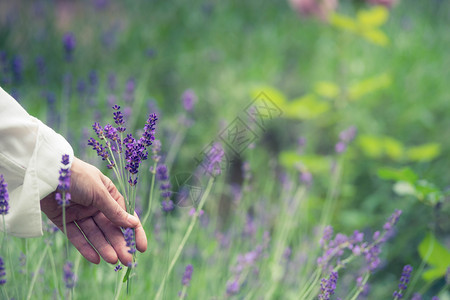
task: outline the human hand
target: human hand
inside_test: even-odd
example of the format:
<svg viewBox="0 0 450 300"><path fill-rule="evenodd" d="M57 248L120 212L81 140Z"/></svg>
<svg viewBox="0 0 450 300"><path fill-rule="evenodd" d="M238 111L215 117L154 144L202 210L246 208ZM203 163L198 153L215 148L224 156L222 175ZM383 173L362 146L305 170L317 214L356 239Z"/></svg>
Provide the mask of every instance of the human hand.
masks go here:
<svg viewBox="0 0 450 300"><path fill-rule="evenodd" d="M125 266L132 262L132 256L128 251L120 226L127 228L135 228L136 249L143 253L147 248L147 241L144 229L138 218L129 214L125 210L124 199L110 179L104 175L95 167L75 157L71 167L70 204L65 207L66 213L66 223L67 237L76 248L88 261L98 264L100 260L99 254L107 263L116 264L119 259ZM56 203L55 192L40 200L41 209L54 224L63 232L63 226L62 207ZM83 235L83 233L92 245L90 245Z"/></svg>

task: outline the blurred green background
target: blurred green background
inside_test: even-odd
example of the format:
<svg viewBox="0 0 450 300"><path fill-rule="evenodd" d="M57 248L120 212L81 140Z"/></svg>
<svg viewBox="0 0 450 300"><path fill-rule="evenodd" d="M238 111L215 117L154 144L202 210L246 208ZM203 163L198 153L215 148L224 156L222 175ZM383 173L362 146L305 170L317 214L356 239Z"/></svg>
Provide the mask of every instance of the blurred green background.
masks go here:
<svg viewBox="0 0 450 300"><path fill-rule="evenodd" d="M380 283L394 281L403 264L421 261L416 248L430 229L447 248L450 244L449 204L447 194L449 185L450 103L448 88L450 81L450 1L400 1L389 10L374 12L364 1L341 1L336 13L353 19L357 29L352 30L330 17L329 21L300 14L285 1L106 1L1 1L0 5L0 46L4 59L0 76L2 87L14 95L27 110L67 137L75 148L75 154L95 163L94 154L85 152L86 131L94 121L109 122L111 95L123 106L129 80L135 84L130 127L139 128L147 116L144 112L157 110L160 115L159 137L168 153L180 128L180 117L185 114L181 99L183 92L191 88L198 98L194 111L188 115L193 122L186 132L171 173L193 170L195 157L228 124L262 91L283 110L283 115L272 122L265 132L260 132L255 148L242 153L241 161L252 160L258 162L253 167L255 173L266 172L268 166L276 165L275 172L290 174L294 179L299 169L313 173L312 197L317 198L310 220L314 224L330 182L329 174L339 133L350 126L356 126L358 134L345 153L345 168L339 190L338 204L331 223L339 230L350 232L356 228L362 229L378 227L396 207L404 211L395 244L386 250L386 257L393 263L376 278ZM62 37L70 31L77 38L72 61L65 61ZM113 92L107 84L112 73L117 79L117 87ZM236 181L236 173L228 172L226 179L232 183ZM299 151L299 138L306 138L306 145ZM20 77L13 72L18 63L21 67ZM379 43L379 34L389 41ZM367 11L366 19L360 12Z"/></svg>

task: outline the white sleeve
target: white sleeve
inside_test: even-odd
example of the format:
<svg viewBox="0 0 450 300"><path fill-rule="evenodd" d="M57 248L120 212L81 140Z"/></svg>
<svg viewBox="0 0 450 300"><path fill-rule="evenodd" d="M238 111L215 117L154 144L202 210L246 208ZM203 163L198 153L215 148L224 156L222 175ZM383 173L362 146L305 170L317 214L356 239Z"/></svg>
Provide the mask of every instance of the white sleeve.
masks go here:
<svg viewBox="0 0 450 300"><path fill-rule="evenodd" d="M39 120L31 116L21 107L19 103L8 94L0 86L0 171L8 185L10 212L5 216L6 230L9 234L19 237L34 237L42 235L42 223L40 205L40 200L57 189L62 156L67 153L70 157L70 164L73 159L73 149L65 139ZM0 222L0 229L4 232L3 222Z"/></svg>

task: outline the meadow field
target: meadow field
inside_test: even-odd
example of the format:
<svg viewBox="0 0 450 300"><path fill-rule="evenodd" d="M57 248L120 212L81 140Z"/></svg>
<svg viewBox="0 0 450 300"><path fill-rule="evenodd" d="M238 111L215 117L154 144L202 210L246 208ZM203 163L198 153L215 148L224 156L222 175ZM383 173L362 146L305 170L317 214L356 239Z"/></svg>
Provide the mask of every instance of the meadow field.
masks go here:
<svg viewBox="0 0 450 300"><path fill-rule="evenodd" d="M119 105L128 133L139 139L150 114L156 113L155 140L148 148L148 157L140 166L137 182L129 196L144 225L148 240L148 251L136 254L136 265L89 264L71 244L65 255L65 237L43 214L44 237L23 239L3 234L0 252L0 299L432 299L450 300L450 92L450 1L440 0L365 1L361 0L321 1L294 0L288 1L264 0L229 1L59 0L16 1L0 0L0 87L9 93L31 114L64 136L71 144L77 157L98 167L119 186L124 182L92 148L91 137L107 143L92 127L96 121L104 129L116 126L113 105Z"/></svg>

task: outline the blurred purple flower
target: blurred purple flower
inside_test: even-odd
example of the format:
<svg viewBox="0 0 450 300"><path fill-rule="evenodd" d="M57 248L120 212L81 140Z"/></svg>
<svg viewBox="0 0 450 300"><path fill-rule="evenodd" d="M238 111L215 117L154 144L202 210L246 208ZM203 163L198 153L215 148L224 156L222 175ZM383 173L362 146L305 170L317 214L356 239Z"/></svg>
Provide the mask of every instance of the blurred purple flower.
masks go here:
<svg viewBox="0 0 450 300"><path fill-rule="evenodd" d="M306 171L301 171L300 174L300 181L304 184L308 186L312 184L313 180L312 174L310 172Z"/></svg>
<svg viewBox="0 0 450 300"><path fill-rule="evenodd" d="M135 79L133 78L129 78L126 83L124 98L125 102L129 104L133 102L134 100L135 94L134 96L135 90Z"/></svg>
<svg viewBox="0 0 450 300"><path fill-rule="evenodd" d="M161 203L163 211L168 212L172 211L175 207L175 206L173 202L170 198L172 194L171 189L171 185L169 179L168 170L166 166L167 165L162 164L157 166L156 173L156 177L159 182L160 180L160 183L161 197L164 198L162 202Z"/></svg>
<svg viewBox="0 0 450 300"><path fill-rule="evenodd" d="M187 286L188 286L191 280L193 271L193 266L190 264L186 266L185 271L183 275L182 281L182 285Z"/></svg>
<svg viewBox="0 0 450 300"><path fill-rule="evenodd" d="M5 265L2 257L0 255L0 285L4 285L7 282L6 277Z"/></svg>
<svg viewBox="0 0 450 300"><path fill-rule="evenodd" d="M357 131L356 126L352 126L342 131L339 135L339 141L335 146L335 151L338 153L343 153L346 149L348 144L355 138Z"/></svg>
<svg viewBox="0 0 450 300"><path fill-rule="evenodd" d="M227 295L234 295L238 293L240 289L239 279L235 279L232 281L227 283L226 290Z"/></svg>
<svg viewBox="0 0 450 300"><path fill-rule="evenodd" d="M422 300L422 295L419 293L414 293L411 299L412 300Z"/></svg>
<svg viewBox="0 0 450 300"><path fill-rule="evenodd" d="M157 52L156 50L152 48L147 48L149 49L146 49L145 53L148 58L154 58L156 56Z"/></svg>
<svg viewBox="0 0 450 300"><path fill-rule="evenodd" d="M76 275L72 272L73 264L70 262L66 262L63 267L63 277L65 285L67 289L71 289L74 288L77 281L77 279Z"/></svg>
<svg viewBox="0 0 450 300"><path fill-rule="evenodd" d="M220 175L222 171L221 167L221 163L223 158L225 154L223 149L220 143L214 143L209 150L207 150L204 154L204 159L202 163L202 167L204 168L205 173L207 173L214 177Z"/></svg>
<svg viewBox="0 0 450 300"><path fill-rule="evenodd" d="M357 130L355 126L352 126L342 131L339 135L340 140L346 143L348 143L352 141L355 137L357 132Z"/></svg>
<svg viewBox="0 0 450 300"><path fill-rule="evenodd" d="M347 146L343 141L339 141L335 146L335 149L336 153L342 153L346 150Z"/></svg>
<svg viewBox="0 0 450 300"><path fill-rule="evenodd" d="M328 279L324 278L322 278L320 286L320 293L318 298L321 300L329 300L331 296L335 293L336 286L338 278L338 273L336 272L331 272L331 273Z"/></svg>
<svg viewBox="0 0 450 300"><path fill-rule="evenodd" d="M188 112L191 112L193 109L194 105L197 101L197 96L193 90L191 89L187 89L182 95L182 101L184 109Z"/></svg>
<svg viewBox="0 0 450 300"><path fill-rule="evenodd" d="M63 39L63 45L65 52L65 57L68 62L72 61L73 52L76 46L76 40L75 35L71 32L67 32L69 33L64 34Z"/></svg>
<svg viewBox="0 0 450 300"><path fill-rule="evenodd" d="M9 208L9 195L6 182L3 175L1 173L0 176L0 215L4 215L8 214Z"/></svg>
<svg viewBox="0 0 450 300"><path fill-rule="evenodd" d="M128 253L133 254L136 252L136 245L134 239L134 233L133 229L129 228L126 228L123 232L124 237L126 244L127 247L129 247Z"/></svg>
<svg viewBox="0 0 450 300"><path fill-rule="evenodd" d="M16 83L20 83L22 79L23 71L23 61L21 56L17 55L13 57L11 61L11 70L13 78Z"/></svg>

